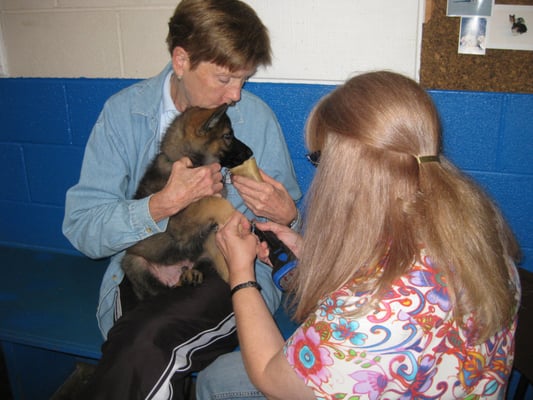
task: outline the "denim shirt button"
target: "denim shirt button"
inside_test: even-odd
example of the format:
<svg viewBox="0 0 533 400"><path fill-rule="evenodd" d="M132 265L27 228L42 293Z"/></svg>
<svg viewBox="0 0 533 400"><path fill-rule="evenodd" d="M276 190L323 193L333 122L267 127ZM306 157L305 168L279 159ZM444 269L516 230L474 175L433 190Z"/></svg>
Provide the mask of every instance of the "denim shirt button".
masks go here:
<svg viewBox="0 0 533 400"><path fill-rule="evenodd" d="M152 233L152 229L149 227L148 226L145 230L146 233Z"/></svg>

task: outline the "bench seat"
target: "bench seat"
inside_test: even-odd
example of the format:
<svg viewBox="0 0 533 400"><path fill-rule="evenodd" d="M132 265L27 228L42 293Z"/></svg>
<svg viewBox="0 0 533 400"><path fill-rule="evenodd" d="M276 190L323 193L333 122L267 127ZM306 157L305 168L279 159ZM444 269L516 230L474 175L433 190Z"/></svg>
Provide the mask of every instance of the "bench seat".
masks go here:
<svg viewBox="0 0 533 400"><path fill-rule="evenodd" d="M96 362L100 357L100 347L103 341L97 326L95 316L99 286L107 264L106 260L94 261L83 257L30 249L0 246L1 261L0 298L0 338L7 368L12 392L15 399L48 399L65 380L74 369L77 362Z"/></svg>
<svg viewBox="0 0 533 400"><path fill-rule="evenodd" d="M0 266L0 341L4 355L12 392L15 399L48 400L71 374L79 363L96 363L101 355L100 348L103 340L97 326L95 314L100 283L108 263L107 260L94 261L84 257L31 249L0 246L1 261ZM296 327L286 314L283 304L275 315L277 324L286 338Z"/></svg>

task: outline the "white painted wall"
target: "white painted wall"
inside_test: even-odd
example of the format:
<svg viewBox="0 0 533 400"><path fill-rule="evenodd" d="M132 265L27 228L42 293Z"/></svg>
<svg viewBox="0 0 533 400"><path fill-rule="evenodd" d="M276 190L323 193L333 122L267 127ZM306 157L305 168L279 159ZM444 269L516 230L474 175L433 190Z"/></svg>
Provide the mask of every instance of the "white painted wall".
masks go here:
<svg viewBox="0 0 533 400"><path fill-rule="evenodd" d="M151 76L159 72L169 59L165 44L167 24L178 0L0 0L0 42L0 73L15 77L109 77L142 78ZM424 0L244 0L254 8L270 30L274 55L273 66L257 72L254 81L328 83L344 81L348 76L364 71L375 69L392 69L418 79Z"/></svg>

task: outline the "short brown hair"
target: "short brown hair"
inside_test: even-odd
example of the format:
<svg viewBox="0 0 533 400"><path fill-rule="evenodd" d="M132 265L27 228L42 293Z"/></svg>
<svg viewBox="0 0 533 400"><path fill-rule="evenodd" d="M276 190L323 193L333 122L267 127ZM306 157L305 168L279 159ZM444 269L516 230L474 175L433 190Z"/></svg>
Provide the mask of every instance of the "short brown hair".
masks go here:
<svg viewBox="0 0 533 400"><path fill-rule="evenodd" d="M191 68L197 67L200 62L212 62L233 71L244 69L253 69L259 66L271 64L271 49L268 31L252 8L240 0L181 0L169 22L169 32L167 38L168 49L171 54L176 47L181 47L187 51Z"/></svg>

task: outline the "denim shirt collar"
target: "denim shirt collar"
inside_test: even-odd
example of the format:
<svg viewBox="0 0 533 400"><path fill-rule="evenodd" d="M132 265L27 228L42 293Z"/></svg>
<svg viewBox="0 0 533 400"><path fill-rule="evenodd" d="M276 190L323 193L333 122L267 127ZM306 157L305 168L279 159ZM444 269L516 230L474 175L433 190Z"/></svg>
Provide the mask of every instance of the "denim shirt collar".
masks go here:
<svg viewBox="0 0 533 400"><path fill-rule="evenodd" d="M138 95L132 99L132 113L144 116L150 120L149 124L152 131L155 131L159 123L162 107L162 101L153 101L153 99L161 99L162 88L168 75L173 69L170 61L165 68L156 76L154 78L143 81L138 85L137 84Z"/></svg>

